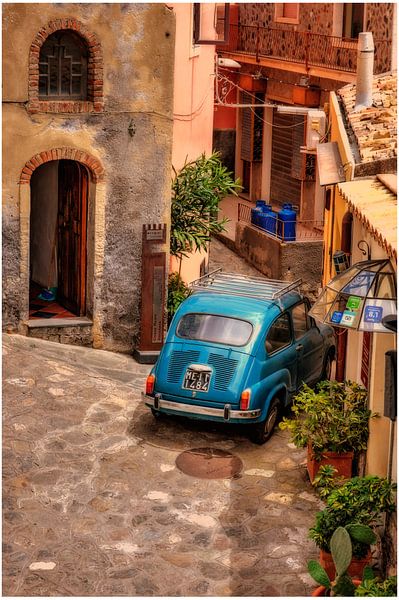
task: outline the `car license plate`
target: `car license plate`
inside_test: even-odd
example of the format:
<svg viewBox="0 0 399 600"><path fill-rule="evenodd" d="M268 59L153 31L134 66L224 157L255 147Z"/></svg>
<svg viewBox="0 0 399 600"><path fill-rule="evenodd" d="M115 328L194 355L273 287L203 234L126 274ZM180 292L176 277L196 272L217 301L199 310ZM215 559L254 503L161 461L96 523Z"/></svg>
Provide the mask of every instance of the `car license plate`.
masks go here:
<svg viewBox="0 0 399 600"><path fill-rule="evenodd" d="M190 369L187 369L184 377L183 386L181 386L185 389L200 391L204 392L208 392L211 373L211 371L198 371Z"/></svg>

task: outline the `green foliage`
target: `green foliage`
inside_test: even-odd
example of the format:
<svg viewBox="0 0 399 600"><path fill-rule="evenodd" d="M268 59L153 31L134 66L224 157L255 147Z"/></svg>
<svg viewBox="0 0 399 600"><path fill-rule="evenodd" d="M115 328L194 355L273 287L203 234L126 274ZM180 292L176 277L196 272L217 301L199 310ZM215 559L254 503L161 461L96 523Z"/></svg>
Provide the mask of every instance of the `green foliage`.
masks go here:
<svg viewBox="0 0 399 600"><path fill-rule="evenodd" d="M363 577L362 583L356 588L355 592L355 596L382 597L397 597L397 576L391 576L384 580L374 577Z"/></svg>
<svg viewBox="0 0 399 600"><path fill-rule="evenodd" d="M308 563L308 569L309 573L318 584L322 585L328 589L331 587L331 583L327 574L323 567L315 560L310 560Z"/></svg>
<svg viewBox="0 0 399 600"><path fill-rule="evenodd" d="M347 382L325 381L318 384L315 390L304 384L302 391L294 399L292 410L294 414L294 419L284 418L280 424L280 428L290 430L292 442L298 447L304 447L310 444L315 457L319 460L325 451L344 453L352 450L358 452L366 449L369 432L369 418L375 416L367 407L367 391L354 382Z"/></svg>
<svg viewBox="0 0 399 600"><path fill-rule="evenodd" d="M349 597L354 595L355 590L355 586L351 578L347 572L352 559L352 546L351 537L347 528L338 526L333 533L330 541L331 553L335 567L336 575L334 580L330 581L326 572L317 561L312 560L308 562L308 571L315 581L329 590L331 596L340 596ZM373 533L368 526L358 524L356 525L358 532L362 529L364 537ZM365 573L367 574L366 568Z"/></svg>
<svg viewBox="0 0 399 600"><path fill-rule="evenodd" d="M365 526L358 523L351 524L347 524L345 528L348 532L351 538L354 540L368 545L375 544L377 540L375 533L373 532L371 528Z"/></svg>
<svg viewBox="0 0 399 600"><path fill-rule="evenodd" d="M346 573L342 575L338 576L332 588L332 596L346 597L350 597L354 596L355 586L351 577Z"/></svg>
<svg viewBox="0 0 399 600"><path fill-rule="evenodd" d="M386 479L375 476L353 478L331 492L326 501L326 508L316 514L316 525L310 529L309 534L319 548L329 552L330 548L329 544L332 536L337 527L348 527L348 533L352 536L353 546L353 554L360 558L366 555L369 546L374 540L371 535L354 526L354 524L359 524L372 526L376 524L380 515L385 512L391 512L395 510L394 493L396 489L396 484L390 482Z"/></svg>
<svg viewBox="0 0 399 600"><path fill-rule="evenodd" d="M350 537L347 531L340 526L334 533L331 540L332 555L336 571L336 576L334 580L330 581L326 571L322 568L320 564L315 561L308 561L308 571L315 581L329 590L331 596L352 596L355 588L351 578L348 574L347 570L352 559L352 547Z"/></svg>
<svg viewBox="0 0 399 600"><path fill-rule="evenodd" d="M313 480L312 484L317 490L319 494L320 498L324 499L329 496L333 489L343 484L345 478L336 476L338 471L335 467L329 464L320 466L317 474Z"/></svg>
<svg viewBox="0 0 399 600"><path fill-rule="evenodd" d="M186 285L177 272L174 272L169 275L168 284L167 310L168 314L168 322L170 323L175 313L180 305L190 294L190 290Z"/></svg>
<svg viewBox="0 0 399 600"><path fill-rule="evenodd" d="M217 217L219 201L228 194L236 194L236 190L241 188L238 180L234 181L230 173L220 161L220 153L216 152L209 157L203 154L197 159L184 165L178 174L175 170L175 177L172 183L171 230L171 255L181 258L192 252L207 248L207 244L212 234L223 231L226 220L219 221Z"/></svg>
<svg viewBox="0 0 399 600"><path fill-rule="evenodd" d="M330 543L330 547L336 570L337 576L341 576L344 575L348 568L352 559L352 546L350 536L347 530L342 527L338 527L333 534Z"/></svg>

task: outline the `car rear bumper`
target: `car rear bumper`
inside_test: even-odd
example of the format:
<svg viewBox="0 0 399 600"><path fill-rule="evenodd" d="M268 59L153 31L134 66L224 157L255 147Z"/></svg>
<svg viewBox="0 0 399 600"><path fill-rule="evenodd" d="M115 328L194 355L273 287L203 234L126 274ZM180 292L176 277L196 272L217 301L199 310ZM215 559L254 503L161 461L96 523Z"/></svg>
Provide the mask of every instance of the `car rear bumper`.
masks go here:
<svg viewBox="0 0 399 600"><path fill-rule="evenodd" d="M205 406L201 406L166 400L159 396L153 397L142 393L142 398L146 405L157 410L183 414L194 417L206 419L207 417L224 421L245 421L258 419L261 414L261 409L249 410L232 410L231 405L227 404L222 408L216 408Z"/></svg>

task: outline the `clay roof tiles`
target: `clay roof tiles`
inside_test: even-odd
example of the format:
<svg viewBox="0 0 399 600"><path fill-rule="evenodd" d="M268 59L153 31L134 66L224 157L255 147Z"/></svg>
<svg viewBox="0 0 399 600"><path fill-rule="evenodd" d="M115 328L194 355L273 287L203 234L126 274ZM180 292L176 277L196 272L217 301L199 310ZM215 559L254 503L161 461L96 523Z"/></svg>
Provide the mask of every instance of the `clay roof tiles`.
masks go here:
<svg viewBox="0 0 399 600"><path fill-rule="evenodd" d="M339 89L337 93L341 98L346 120L353 132L359 151L361 163L397 157L397 74L388 73L381 75L374 76L373 85L373 103L372 107L361 109L355 112L356 84L349 84Z"/></svg>
<svg viewBox="0 0 399 600"><path fill-rule="evenodd" d="M378 176L371 179L359 179L337 184L340 192L348 204L349 210L355 214L371 234L386 251L389 256L397 260L397 194L392 190L396 190L396 176L392 175L388 176L393 180L386 180L386 176Z"/></svg>

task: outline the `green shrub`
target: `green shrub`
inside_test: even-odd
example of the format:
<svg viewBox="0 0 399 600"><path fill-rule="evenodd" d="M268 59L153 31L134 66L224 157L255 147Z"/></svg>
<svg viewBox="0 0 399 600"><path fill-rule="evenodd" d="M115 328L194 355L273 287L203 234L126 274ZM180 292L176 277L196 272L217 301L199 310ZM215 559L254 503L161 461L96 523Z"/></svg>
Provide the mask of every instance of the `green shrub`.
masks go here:
<svg viewBox="0 0 399 600"><path fill-rule="evenodd" d="M340 526L336 528L331 537L330 543L331 551L336 573L334 580L330 581L328 574L320 564L314 560L308 561L308 571L315 581L329 590L332 596L354 596L355 586L347 571L352 560L352 540L371 540L375 541L375 536L369 526L358 524L353 524L345 528Z"/></svg>
<svg viewBox="0 0 399 600"><path fill-rule="evenodd" d="M168 316L169 325L175 313L179 307L182 302L190 295L190 291L188 287L181 278L177 272L174 272L169 275L168 284L167 308Z"/></svg>
<svg viewBox="0 0 399 600"><path fill-rule="evenodd" d="M391 576L384 580L375 577L368 579L363 579L362 583L356 588L355 592L355 596L382 597L397 597L397 576Z"/></svg>
<svg viewBox="0 0 399 600"><path fill-rule="evenodd" d="M396 484L390 482L386 479L375 476L353 478L331 492L326 501L326 508L316 514L316 525L310 529L309 535L320 549L330 552L330 540L337 527L345 527L354 523L360 523L371 526L377 524L379 516L385 512L391 512L395 510L394 493L396 489ZM353 545L353 553L356 557L360 558L366 555L370 545L356 540Z"/></svg>
<svg viewBox="0 0 399 600"><path fill-rule="evenodd" d="M332 381L325 381L318 384L315 390L305 384L302 390L294 399L292 407L294 418L284 418L280 424L280 428L289 430L291 434L291 440L298 447L305 447L310 443L314 455L318 461L325 451L341 453L352 451L358 452L366 449L369 432L369 418L376 415L371 413L367 406L367 391L356 383L348 381L343 383Z"/></svg>
<svg viewBox="0 0 399 600"><path fill-rule="evenodd" d="M241 189L240 180L234 180L230 173L220 160L220 153L215 152L207 158L204 153L196 160L186 163L178 173L175 170L175 176L172 184L171 229L170 252L181 260L183 256L195 251L206 250L211 235L223 231L226 219L219 221L217 217L219 203L222 198L229 194L237 194L236 190Z"/></svg>

